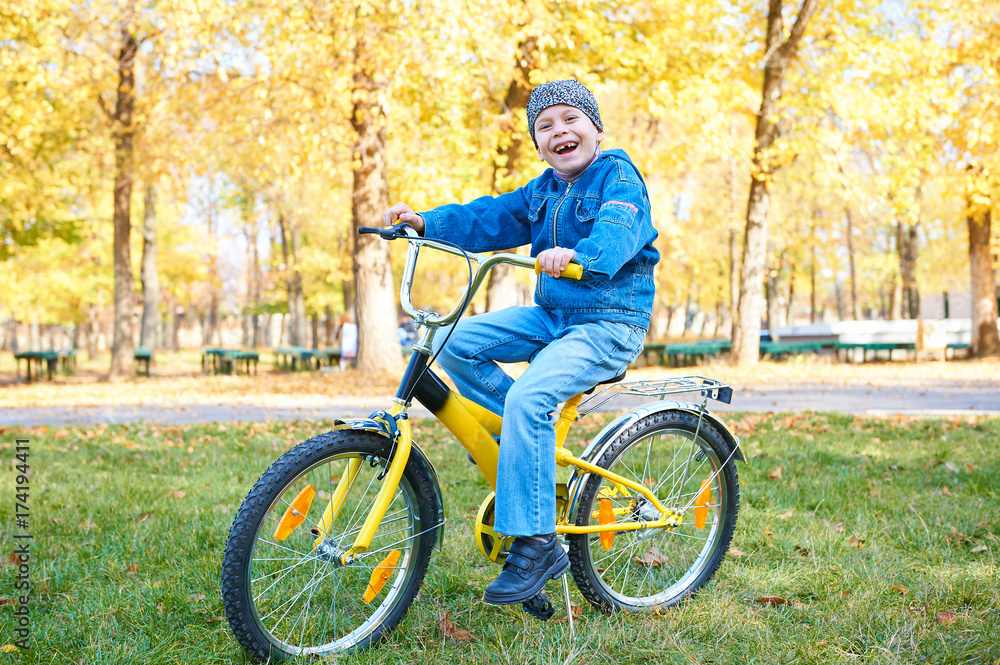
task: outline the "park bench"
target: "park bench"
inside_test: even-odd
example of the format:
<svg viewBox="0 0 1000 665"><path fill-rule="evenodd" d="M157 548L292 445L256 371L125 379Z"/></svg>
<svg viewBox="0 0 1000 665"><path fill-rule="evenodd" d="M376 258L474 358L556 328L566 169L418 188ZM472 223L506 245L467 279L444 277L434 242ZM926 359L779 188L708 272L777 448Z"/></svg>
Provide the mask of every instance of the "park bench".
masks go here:
<svg viewBox="0 0 1000 665"><path fill-rule="evenodd" d="M335 348L321 349L314 349L305 347L295 346L293 347L280 347L275 350L275 366L281 369L289 369L293 371L300 369L319 369L325 360L331 366L340 360L340 350Z"/></svg>
<svg viewBox="0 0 1000 665"><path fill-rule="evenodd" d="M251 365L255 375L260 353L252 351L237 350L214 347L205 349L202 353L202 371L215 373L238 374L242 368L247 375L251 374Z"/></svg>
<svg viewBox="0 0 1000 665"><path fill-rule="evenodd" d="M702 361L706 356L715 357L719 356L722 352L727 351L731 348L731 341L724 339L716 339L685 343L676 343L667 345L666 354L674 367Z"/></svg>
<svg viewBox="0 0 1000 665"><path fill-rule="evenodd" d="M136 364L136 374L140 375L140 366L144 366L144 372L146 377L150 377L150 365L152 358L152 349L140 346L134 349L134 357Z"/></svg>
<svg viewBox="0 0 1000 665"><path fill-rule="evenodd" d="M762 341L760 344L760 352L761 356L770 355L772 358L791 355L797 355L807 353L819 353L825 348L835 348L835 343L831 342L792 342L770 341Z"/></svg>
<svg viewBox="0 0 1000 665"><path fill-rule="evenodd" d="M35 365L35 380L41 380L43 372L43 364L47 371L48 378L51 382L53 374L57 367L59 360L59 352L55 351L28 351L14 354L16 365L16 382L20 382L20 361L25 360L27 370L26 374L27 382L31 384L32 378L32 366Z"/></svg>
<svg viewBox="0 0 1000 665"><path fill-rule="evenodd" d="M839 360L841 350L846 350L845 356L848 360L855 349L862 349L862 356L863 362L867 362L867 355L870 350L873 354L873 359L877 359L879 351L887 351L887 359L891 360L892 351L897 350L915 351L915 344L911 342L837 342L835 348Z"/></svg>

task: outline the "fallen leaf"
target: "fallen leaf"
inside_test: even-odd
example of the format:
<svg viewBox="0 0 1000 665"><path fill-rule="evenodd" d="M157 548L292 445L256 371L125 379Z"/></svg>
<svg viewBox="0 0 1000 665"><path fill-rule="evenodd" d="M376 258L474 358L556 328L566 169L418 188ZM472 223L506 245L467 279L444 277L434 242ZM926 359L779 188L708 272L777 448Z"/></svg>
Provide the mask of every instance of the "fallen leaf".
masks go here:
<svg viewBox="0 0 1000 665"><path fill-rule="evenodd" d="M957 615L952 612L945 612L937 614L936 619L937 623L943 626L951 625L956 621Z"/></svg>
<svg viewBox="0 0 1000 665"><path fill-rule="evenodd" d="M200 593L202 594L190 594L188 597L189 599L197 601L203 600L206 598L206 594Z"/></svg>
<svg viewBox="0 0 1000 665"><path fill-rule="evenodd" d="M857 536L853 536L849 539L848 544L850 546L859 549L859 550L863 548L865 541L861 539L860 540Z"/></svg>
<svg viewBox="0 0 1000 665"><path fill-rule="evenodd" d="M218 616L214 617L206 618L206 624L212 624L226 621L226 618L222 616Z"/></svg>
<svg viewBox="0 0 1000 665"><path fill-rule="evenodd" d="M7 644L0 647L0 652L7 653L13 653L19 650L18 647L12 644Z"/></svg>
<svg viewBox="0 0 1000 665"><path fill-rule="evenodd" d="M730 555L738 557L744 557L748 555L741 550L735 547L730 547L728 551Z"/></svg>
<svg viewBox="0 0 1000 665"><path fill-rule="evenodd" d="M632 562L639 565L658 568L667 563L666 557L662 556L658 550L659 549L651 548L640 557L633 558Z"/></svg>
<svg viewBox="0 0 1000 665"><path fill-rule="evenodd" d="M779 516L779 519L786 520L790 518L794 515L795 511L795 509L794 508Z"/></svg>
<svg viewBox="0 0 1000 665"><path fill-rule="evenodd" d="M904 595L908 594L908 588L900 584L892 585L891 589L900 593Z"/></svg>
<svg viewBox="0 0 1000 665"><path fill-rule="evenodd" d="M17 601L13 598L6 597L4 596L0 596L0 606L8 604L16 604Z"/></svg>
<svg viewBox="0 0 1000 665"><path fill-rule="evenodd" d="M570 605L571 611L574 619L578 618L582 613L582 608L571 600ZM551 623L560 623L568 621L568 616L564 616L558 619L552 619ZM654 606L654 612L658 614L663 614L659 606Z"/></svg>
<svg viewBox="0 0 1000 665"><path fill-rule="evenodd" d="M473 636L468 630L457 628L450 618L450 610L446 610L444 614L439 621L439 627L446 639L450 641L458 643L470 641Z"/></svg>
<svg viewBox="0 0 1000 665"><path fill-rule="evenodd" d="M15 553L10 553L7 557L3 559L2 564L5 567L16 567L20 566L21 562L19 554Z"/></svg>
<svg viewBox="0 0 1000 665"><path fill-rule="evenodd" d="M804 608L804 604L799 601L795 600L794 600L790 602L790 604L793 609L800 610Z"/></svg>
<svg viewBox="0 0 1000 665"><path fill-rule="evenodd" d="M781 597L773 596L766 596L761 598L756 599L755 602L759 604L780 605L784 604L789 601Z"/></svg>
<svg viewBox="0 0 1000 665"><path fill-rule="evenodd" d="M945 465L946 468L954 473L959 473L959 468L952 463L950 462L946 462Z"/></svg>
<svg viewBox="0 0 1000 665"><path fill-rule="evenodd" d="M988 551L989 548L985 545L980 545L975 547L970 550L974 553L985 551Z"/></svg>
<svg viewBox="0 0 1000 665"><path fill-rule="evenodd" d="M163 616L164 610L164 604L161 602L156 605L156 611L158 616Z"/></svg>
<svg viewBox="0 0 1000 665"><path fill-rule="evenodd" d="M176 491L172 493L172 496L179 499L184 497L186 493L184 492L186 491Z"/></svg>
<svg viewBox="0 0 1000 665"><path fill-rule="evenodd" d="M777 469L769 473L767 476L768 479L780 479L782 476L783 467L779 466Z"/></svg>
<svg viewBox="0 0 1000 665"><path fill-rule="evenodd" d="M818 647L826 645L829 642L825 641L820 641L815 643L815 646Z"/></svg>
<svg viewBox="0 0 1000 665"><path fill-rule="evenodd" d="M127 571L131 573L135 573L139 571L139 565L137 564L132 564L128 566Z"/></svg>
<svg viewBox="0 0 1000 665"><path fill-rule="evenodd" d="M798 553L803 557L807 557L811 556L811 552L807 549L797 545L792 550Z"/></svg>
<svg viewBox="0 0 1000 665"><path fill-rule="evenodd" d="M96 524L89 520L90 519L86 519L79 524L79 528L86 530L92 529L96 527Z"/></svg>

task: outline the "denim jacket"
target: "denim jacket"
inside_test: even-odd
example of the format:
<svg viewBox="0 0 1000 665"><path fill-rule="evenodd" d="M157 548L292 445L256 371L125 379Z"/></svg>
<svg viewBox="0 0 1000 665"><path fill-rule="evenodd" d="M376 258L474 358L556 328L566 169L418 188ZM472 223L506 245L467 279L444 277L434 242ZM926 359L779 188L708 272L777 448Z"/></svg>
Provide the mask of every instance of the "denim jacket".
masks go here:
<svg viewBox="0 0 1000 665"><path fill-rule="evenodd" d="M535 294L536 305L565 311L573 322L608 321L632 324L648 329L655 290L653 270L660 257L652 242L658 237L651 221L649 197L643 179L624 151L608 150L571 185L555 176L551 168L519 189L496 197L484 196L464 205L448 204L423 213L426 238L445 238L472 252L498 251L531 243L531 257L555 246L575 249L574 261L583 265L583 279L553 278L543 273L538 278Z"/></svg>

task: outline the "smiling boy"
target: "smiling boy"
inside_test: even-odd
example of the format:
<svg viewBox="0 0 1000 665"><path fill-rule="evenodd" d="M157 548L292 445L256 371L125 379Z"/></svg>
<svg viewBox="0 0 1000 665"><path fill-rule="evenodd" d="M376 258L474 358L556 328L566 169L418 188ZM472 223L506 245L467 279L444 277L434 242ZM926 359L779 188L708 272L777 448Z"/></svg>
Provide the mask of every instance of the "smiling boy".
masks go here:
<svg viewBox="0 0 1000 665"><path fill-rule="evenodd" d="M558 403L623 373L641 350L649 323L654 292L653 269L658 259L646 185L630 159L621 149L602 152L600 144L605 138L596 97L578 81L564 80L543 84L533 89L527 108L529 129L540 158L552 167L516 191L495 197L482 197L464 205L450 204L419 214L400 202L385 212L384 223L407 222L426 237L449 239L471 252L486 252L529 244L543 269L536 286L535 307L514 307L461 320L438 360L463 395L504 417L497 476L495 530L516 538L499 577L487 587L483 599L492 604L521 603L536 595L548 580L564 575L569 566L568 557L555 536L555 413ZM516 382L496 363L531 362ZM584 267L581 281L558 278L572 259Z"/></svg>

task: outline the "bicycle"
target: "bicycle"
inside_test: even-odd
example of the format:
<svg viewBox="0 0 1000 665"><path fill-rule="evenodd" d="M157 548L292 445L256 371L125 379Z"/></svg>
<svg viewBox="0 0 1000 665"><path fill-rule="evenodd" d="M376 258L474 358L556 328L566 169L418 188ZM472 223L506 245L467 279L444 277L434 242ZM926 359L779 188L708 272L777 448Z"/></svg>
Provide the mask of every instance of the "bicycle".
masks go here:
<svg viewBox="0 0 1000 665"><path fill-rule="evenodd" d="M359 229L387 240L406 239L408 248L401 289L401 304L422 330L391 407L365 418L335 420L335 429L302 442L277 459L251 489L233 520L222 563L222 593L229 627L249 655L264 662L299 655L320 655L370 646L388 634L404 617L424 579L433 549L441 551L445 521L443 498L434 468L413 438L407 413L415 397L457 437L495 491L502 418L454 392L432 371L434 333L458 320L492 267L502 262L539 271L536 261L516 254L474 255L446 242L421 238L404 223L385 229ZM708 582L719 568L733 535L740 502L735 460L745 461L738 438L706 406L709 398L730 402L734 391L727 384L700 375L624 383L624 374L564 403L556 424L556 463L573 470L569 482L557 484L557 534L569 551L572 575L580 592L595 607L607 612L649 610L676 605ZM415 308L409 298L420 249L424 246L465 257L469 265L469 284L460 302L446 316ZM609 423L577 457L563 446L572 423L615 398L627 395L658 399L626 412ZM502 563L513 540L493 530L494 495L491 491L479 508L474 535L479 552L492 562ZM553 616L553 607L543 592L523 604L526 611L543 620ZM664 399L667 395L698 390L703 398L700 405ZM580 278L582 267L571 263L563 275ZM562 579L569 611L568 584Z"/></svg>

